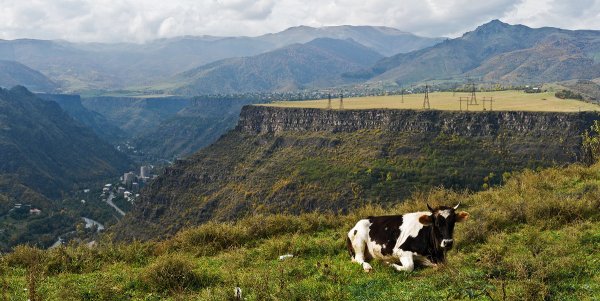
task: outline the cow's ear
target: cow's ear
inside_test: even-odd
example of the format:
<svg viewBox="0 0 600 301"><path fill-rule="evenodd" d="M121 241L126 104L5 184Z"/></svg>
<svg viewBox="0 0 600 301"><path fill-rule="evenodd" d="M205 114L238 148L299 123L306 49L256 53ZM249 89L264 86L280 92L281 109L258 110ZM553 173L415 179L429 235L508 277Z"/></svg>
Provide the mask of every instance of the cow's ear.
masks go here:
<svg viewBox="0 0 600 301"><path fill-rule="evenodd" d="M460 211L456 216L456 222L462 222L466 221L469 217L469 213L464 211Z"/></svg>
<svg viewBox="0 0 600 301"><path fill-rule="evenodd" d="M419 222L424 225L431 225L433 222L433 218L429 215L423 215L419 217Z"/></svg>

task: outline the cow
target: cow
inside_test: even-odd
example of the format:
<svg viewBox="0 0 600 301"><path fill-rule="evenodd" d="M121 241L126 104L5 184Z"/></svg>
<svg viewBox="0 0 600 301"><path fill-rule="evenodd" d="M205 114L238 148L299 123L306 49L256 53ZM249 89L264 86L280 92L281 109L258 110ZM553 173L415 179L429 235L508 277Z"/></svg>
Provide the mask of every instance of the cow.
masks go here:
<svg viewBox="0 0 600 301"><path fill-rule="evenodd" d="M434 266L445 262L445 253L453 247L453 234L455 223L467 220L469 215L466 211L456 212L460 203L454 207L440 206L434 209L427 204L428 211L416 212L399 215L369 217L361 220L348 232L347 240L347 246L353 262L359 263L366 272L370 272L373 268L367 261L373 258L380 259L398 271L413 271L415 261L425 266Z"/></svg>

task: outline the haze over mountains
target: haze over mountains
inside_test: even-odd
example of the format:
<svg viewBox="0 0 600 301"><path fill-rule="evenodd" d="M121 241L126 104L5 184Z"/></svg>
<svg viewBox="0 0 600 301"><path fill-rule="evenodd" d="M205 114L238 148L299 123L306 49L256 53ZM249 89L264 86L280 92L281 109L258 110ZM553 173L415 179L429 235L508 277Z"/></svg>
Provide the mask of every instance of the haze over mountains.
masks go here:
<svg viewBox="0 0 600 301"><path fill-rule="evenodd" d="M145 94L170 94L192 96L201 94L240 93L263 91L292 91L349 85L365 82L401 83L406 84L440 80L460 82L468 78L508 84L524 84L582 79L591 80L600 77L599 53L600 43L600 32L589 30L566 30L555 28L531 28L521 25L510 25L494 19L455 39L423 38L391 28L368 26L337 26L316 28L304 26L294 27L281 32L255 37L184 37L158 40L143 44L78 44L61 41L24 40L0 41L0 58L21 63L40 72L19 65L19 74L29 74L21 77L0 74L0 85L23 84L34 90L53 91L59 88L65 91L103 93L107 91L120 91ZM11 69L18 69L13 62Z"/></svg>
<svg viewBox="0 0 600 301"><path fill-rule="evenodd" d="M340 26L316 28L303 26L293 28L277 33L254 37L214 37L210 36L192 37L187 36L153 41L146 44L80 44L61 41L50 41L26 39L6 41L0 40L0 58L20 62L43 73L61 85L65 91L113 90L159 82L178 73L222 59L236 57L251 56L270 51L296 43L305 43L318 38L326 37L340 39L352 39L384 55L389 55L401 52L407 52L437 43L441 39L420 37L391 28L363 26Z"/></svg>
<svg viewBox="0 0 600 301"><path fill-rule="evenodd" d="M304 44L295 44L266 53L251 57L235 58L222 60L187 71L175 77L173 81L176 88L167 90L175 94L194 95L245 92L292 91L306 89L312 89L343 84L342 73L356 71L371 65L383 57L380 54L352 40L341 40L326 38L319 38Z"/></svg>

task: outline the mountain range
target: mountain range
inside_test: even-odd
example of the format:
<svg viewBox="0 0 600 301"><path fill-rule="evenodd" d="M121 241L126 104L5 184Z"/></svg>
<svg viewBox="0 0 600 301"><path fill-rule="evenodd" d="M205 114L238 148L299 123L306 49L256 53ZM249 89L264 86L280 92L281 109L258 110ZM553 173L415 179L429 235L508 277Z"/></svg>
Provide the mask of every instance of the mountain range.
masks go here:
<svg viewBox="0 0 600 301"><path fill-rule="evenodd" d="M304 44L295 44L269 52L251 57L235 58L222 60L190 70L177 76L173 81L176 88L170 89L174 94L193 95L245 92L292 91L310 88L319 88L343 84L342 73L356 71L371 65L383 57L380 54L352 40L342 40L326 38L319 38Z"/></svg>
<svg viewBox="0 0 600 301"><path fill-rule="evenodd" d="M494 19L455 39L423 38L388 27L360 26L337 26L316 28L304 26L290 28L281 32L254 37L183 37L157 40L144 44L80 44L58 41L22 40L0 41L0 58L24 64L38 71L18 72L39 80L29 85L53 91L58 87L65 91L104 93L108 91L128 91L133 93L193 96L205 94L289 91L345 86L360 83L414 84L429 81L443 81L460 82L471 80L517 85L548 82L557 82L577 79L592 80L600 77L600 31L586 30L565 30L551 27L533 28L522 25L510 25ZM50 79L43 84L39 82L44 75ZM11 77L0 74L0 79Z"/></svg>
<svg viewBox="0 0 600 301"><path fill-rule="evenodd" d="M474 78L483 81L521 84L534 82L538 83L560 81L574 79L592 79L600 77L600 31L584 30L573 31L547 27L534 29L523 25L510 25L497 20L493 20L455 39L449 39L430 47L404 54L399 54L380 60L373 67L353 75L364 75L364 80L377 81L391 81L409 83L437 80L463 80L467 78Z"/></svg>
<svg viewBox="0 0 600 301"><path fill-rule="evenodd" d="M181 72L219 60L227 58L253 56L297 43L305 43L318 38L352 39L358 43L366 46L383 55L389 55L401 52L407 52L437 43L442 39L421 37L392 28L364 26L339 26L315 28L302 26L288 29L281 32L254 37L240 37L188 36L151 41L145 44L122 43L116 44L88 43L72 43L63 41L23 39L17 40L0 40L0 59L17 61L43 73L62 87L63 91L82 92L93 90L115 90L158 83Z"/></svg>

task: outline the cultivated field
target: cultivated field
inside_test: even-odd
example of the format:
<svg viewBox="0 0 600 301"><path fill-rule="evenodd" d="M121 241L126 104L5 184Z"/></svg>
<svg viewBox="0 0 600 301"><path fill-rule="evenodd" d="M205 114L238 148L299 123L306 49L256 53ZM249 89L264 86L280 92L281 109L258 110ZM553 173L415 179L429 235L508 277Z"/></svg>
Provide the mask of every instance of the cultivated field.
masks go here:
<svg viewBox="0 0 600 301"><path fill-rule="evenodd" d="M525 93L521 91L498 91L496 92L477 92L476 97L478 105L468 105L468 111L475 111L490 110L490 102L486 101L484 106L483 99L493 99L492 107L493 111L545 111L566 112L589 111L600 111L600 105L574 100L565 100L556 98L552 92L538 93ZM367 97L343 98L343 109L369 109L378 108L401 109L423 109L424 94L404 95L404 102L400 95ZM429 94L430 109L441 110L467 110L467 101L459 102L460 97L467 98L471 93L433 92ZM288 101L276 102L266 105L270 106L312 108L328 108L328 99L323 100L301 101ZM340 100L338 96L331 99L331 109L340 109Z"/></svg>

